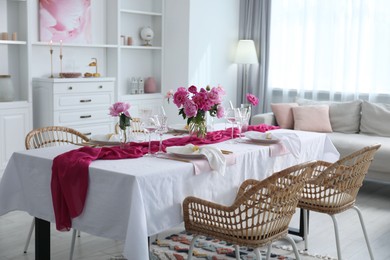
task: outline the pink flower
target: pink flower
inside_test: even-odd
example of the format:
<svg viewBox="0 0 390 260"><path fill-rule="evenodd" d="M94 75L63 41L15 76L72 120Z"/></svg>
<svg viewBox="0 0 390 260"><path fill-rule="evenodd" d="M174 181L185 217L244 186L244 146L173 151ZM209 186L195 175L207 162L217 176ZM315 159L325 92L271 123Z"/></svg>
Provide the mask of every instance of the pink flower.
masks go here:
<svg viewBox="0 0 390 260"><path fill-rule="evenodd" d="M248 102L252 104L254 106L258 105L259 101L259 99L255 96L253 94L249 94L249 92L246 96Z"/></svg>
<svg viewBox="0 0 390 260"><path fill-rule="evenodd" d="M171 98L173 97L174 93L173 89L172 89L170 90L166 93L166 94L164 98L166 98L168 103L169 103Z"/></svg>
<svg viewBox="0 0 390 260"><path fill-rule="evenodd" d="M128 110L130 109L130 104L122 102L117 102L113 104L109 109L110 112L108 113L112 116L119 116L122 114L123 114L128 117L130 117L130 114Z"/></svg>
<svg viewBox="0 0 390 260"><path fill-rule="evenodd" d="M221 103L221 99L222 99L220 95L220 92L216 89L218 88L212 88L208 94L208 99L215 104L220 103Z"/></svg>
<svg viewBox="0 0 390 260"><path fill-rule="evenodd" d="M196 104L198 108L203 110L205 111L209 110L204 108L207 108L207 92L204 92L202 91L197 93L192 97L193 102Z"/></svg>
<svg viewBox="0 0 390 260"><path fill-rule="evenodd" d="M217 107L217 118L223 118L225 113L223 106L219 105Z"/></svg>
<svg viewBox="0 0 390 260"><path fill-rule="evenodd" d="M193 85L189 87L188 90L190 93L195 94L197 93L197 87Z"/></svg>
<svg viewBox="0 0 390 260"><path fill-rule="evenodd" d="M188 118L189 118L193 117L197 115L198 108L197 106L192 100L188 99L184 104L184 112Z"/></svg>
<svg viewBox="0 0 390 260"><path fill-rule="evenodd" d="M176 92L173 96L174 99L173 102L179 108L186 102L188 98L188 94L187 90L183 87L179 87Z"/></svg>
<svg viewBox="0 0 390 260"><path fill-rule="evenodd" d="M224 88L222 86L218 85L216 88L217 92L218 91L220 95L221 96L226 94Z"/></svg>

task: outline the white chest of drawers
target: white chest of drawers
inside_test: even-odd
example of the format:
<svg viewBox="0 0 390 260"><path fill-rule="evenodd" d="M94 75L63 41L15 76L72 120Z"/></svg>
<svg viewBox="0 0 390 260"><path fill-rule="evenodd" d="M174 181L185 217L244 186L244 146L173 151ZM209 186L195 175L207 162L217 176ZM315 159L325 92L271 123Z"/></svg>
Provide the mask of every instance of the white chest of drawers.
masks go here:
<svg viewBox="0 0 390 260"><path fill-rule="evenodd" d="M33 122L34 128L49 126L53 125L60 126L65 126L73 128L88 136L96 134L104 134L113 132L114 120L109 114L109 107L114 103L114 99L115 78L92 78L88 79L84 78L67 79L33 78Z"/></svg>

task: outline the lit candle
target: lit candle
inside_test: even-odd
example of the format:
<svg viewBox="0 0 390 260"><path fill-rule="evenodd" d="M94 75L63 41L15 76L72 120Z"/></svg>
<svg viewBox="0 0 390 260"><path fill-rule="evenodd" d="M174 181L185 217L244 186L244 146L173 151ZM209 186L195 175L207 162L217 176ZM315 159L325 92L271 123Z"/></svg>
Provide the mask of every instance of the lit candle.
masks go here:
<svg viewBox="0 0 390 260"><path fill-rule="evenodd" d="M52 50L52 43L53 43L51 39L49 43L50 49L51 52Z"/></svg>
<svg viewBox="0 0 390 260"><path fill-rule="evenodd" d="M62 40L60 40L60 55L62 55Z"/></svg>

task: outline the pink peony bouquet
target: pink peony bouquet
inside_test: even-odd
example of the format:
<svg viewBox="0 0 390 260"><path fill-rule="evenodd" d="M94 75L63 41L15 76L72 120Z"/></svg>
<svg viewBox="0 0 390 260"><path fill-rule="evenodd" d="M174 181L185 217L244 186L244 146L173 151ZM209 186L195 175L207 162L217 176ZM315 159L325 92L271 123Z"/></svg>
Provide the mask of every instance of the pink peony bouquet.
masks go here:
<svg viewBox="0 0 390 260"><path fill-rule="evenodd" d="M120 129L124 130L127 128L126 127L130 126L130 122L131 118L130 114L128 110L130 109L130 104L122 102L115 102L109 109L109 113L110 115L115 117L119 117L119 125Z"/></svg>
<svg viewBox="0 0 390 260"><path fill-rule="evenodd" d="M222 118L224 115L224 110L221 104L223 95L225 95L224 89L220 86L210 88L209 86L202 88L198 89L197 87L192 85L187 89L183 87L179 87L173 95L173 102L179 109L179 115L182 115L184 119L187 119L187 124L192 132L196 132L198 136L205 136L207 132L207 128L205 120L207 110L212 117Z"/></svg>

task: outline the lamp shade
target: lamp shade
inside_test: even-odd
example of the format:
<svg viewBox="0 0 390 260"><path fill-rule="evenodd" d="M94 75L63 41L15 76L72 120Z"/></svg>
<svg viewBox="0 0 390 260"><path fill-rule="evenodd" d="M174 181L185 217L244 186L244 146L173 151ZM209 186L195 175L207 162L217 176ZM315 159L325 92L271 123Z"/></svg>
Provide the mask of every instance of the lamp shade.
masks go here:
<svg viewBox="0 0 390 260"><path fill-rule="evenodd" d="M235 60L235 63L240 64L256 64L258 63L258 59L255 47L253 40L240 40L238 44Z"/></svg>

